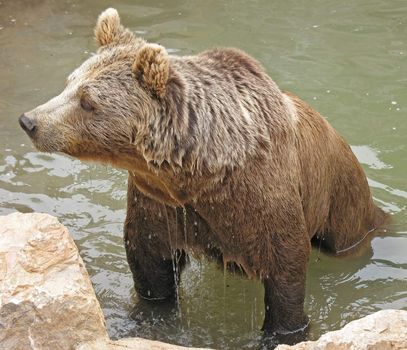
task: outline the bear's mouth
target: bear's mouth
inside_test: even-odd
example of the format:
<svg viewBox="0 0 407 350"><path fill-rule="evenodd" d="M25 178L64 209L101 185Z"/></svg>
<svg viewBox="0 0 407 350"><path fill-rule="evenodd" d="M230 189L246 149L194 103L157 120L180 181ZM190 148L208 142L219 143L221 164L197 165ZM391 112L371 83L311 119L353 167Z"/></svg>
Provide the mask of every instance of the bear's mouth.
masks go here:
<svg viewBox="0 0 407 350"><path fill-rule="evenodd" d="M55 153L57 152L68 153L63 150L64 149L64 145L55 133L51 131L47 131L40 128L36 122L32 119L26 120L22 115L19 119L20 125L29 137L34 146L38 151L48 153Z"/></svg>
<svg viewBox="0 0 407 350"><path fill-rule="evenodd" d="M56 144L49 140L44 140L37 137L32 137L31 140L34 146L39 152L50 153L59 153L57 152L66 153L60 149L60 146Z"/></svg>

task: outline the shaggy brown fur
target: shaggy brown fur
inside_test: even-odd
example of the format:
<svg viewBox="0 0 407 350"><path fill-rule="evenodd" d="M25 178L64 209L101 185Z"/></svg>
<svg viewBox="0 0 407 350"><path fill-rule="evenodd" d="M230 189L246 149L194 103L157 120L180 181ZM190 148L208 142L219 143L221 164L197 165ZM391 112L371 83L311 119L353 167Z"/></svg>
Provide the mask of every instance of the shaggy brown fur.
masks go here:
<svg viewBox="0 0 407 350"><path fill-rule="evenodd" d="M100 161L129 171L127 216L125 224L125 245L136 288L140 296L149 299L164 299L173 297L187 253L203 254L229 266L237 266L249 276L263 281L265 288L265 329L283 333L298 330L308 323L303 310L306 271L310 250L310 240L315 236L322 237L333 252L339 252L356 244L381 223L384 214L374 206L364 173L348 145L320 115L293 94L281 91L255 59L236 49L215 49L190 57L169 56L163 47L147 43L121 26L117 12L111 8L100 15L94 32L100 47L96 55L89 59L69 76L66 89L54 99L26 114L20 121L39 150L50 152L60 151L79 158Z"/></svg>

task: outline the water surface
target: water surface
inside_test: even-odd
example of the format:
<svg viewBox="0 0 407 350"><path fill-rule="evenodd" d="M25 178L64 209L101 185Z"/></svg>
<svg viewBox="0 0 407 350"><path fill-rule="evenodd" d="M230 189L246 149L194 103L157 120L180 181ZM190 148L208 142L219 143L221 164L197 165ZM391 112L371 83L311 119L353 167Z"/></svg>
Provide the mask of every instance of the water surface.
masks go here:
<svg viewBox="0 0 407 350"><path fill-rule="evenodd" d="M314 339L327 330L337 329L353 319L387 308L407 308L407 124L406 120L407 102L407 2L370 0L350 1L174 1L167 1L117 1L113 4L119 11L125 24L148 40L160 43L178 55L192 54L214 46L233 46L241 48L259 59L281 88L293 91L320 111L351 145L366 171L376 202L392 215L393 222L383 235L373 238L371 246L358 256L339 258L313 251L308 270L306 310L312 319L310 338ZM92 32L96 16L113 3L105 1L8 1L0 0L0 214L37 211L56 215L73 235L88 269L106 317L109 333L112 337L139 336L180 344L223 349L262 348L260 327L263 319L263 292L260 284L218 270L207 262L193 260L183 275L180 310L142 304L135 296L122 242L122 227L125 214L126 172L103 166L82 163L66 156L37 153L16 121L20 114L45 101L63 89L66 76L95 50Z"/></svg>

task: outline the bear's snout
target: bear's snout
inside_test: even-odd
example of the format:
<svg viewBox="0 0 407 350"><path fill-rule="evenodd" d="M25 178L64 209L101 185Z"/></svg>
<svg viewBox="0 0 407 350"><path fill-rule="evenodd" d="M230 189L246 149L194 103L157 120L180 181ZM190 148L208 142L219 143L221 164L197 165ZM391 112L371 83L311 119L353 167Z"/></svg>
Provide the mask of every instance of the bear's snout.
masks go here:
<svg viewBox="0 0 407 350"><path fill-rule="evenodd" d="M35 134L37 130L37 125L35 120L26 116L27 115L23 114L19 117L19 123L20 125L27 134L32 138Z"/></svg>

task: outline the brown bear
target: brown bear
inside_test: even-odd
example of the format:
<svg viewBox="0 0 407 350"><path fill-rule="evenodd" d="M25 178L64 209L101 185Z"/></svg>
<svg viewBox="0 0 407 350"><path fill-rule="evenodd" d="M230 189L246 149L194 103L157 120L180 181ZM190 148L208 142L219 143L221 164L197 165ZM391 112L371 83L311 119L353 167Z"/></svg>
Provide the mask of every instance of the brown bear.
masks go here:
<svg viewBox="0 0 407 350"><path fill-rule="evenodd" d="M356 245L381 223L384 213L374 205L365 174L347 143L317 112L293 94L281 91L256 60L243 52L233 48L213 49L194 56L170 56L162 46L148 43L122 26L116 9L108 9L100 15L94 32L99 46L97 53L87 60L68 77L64 91L56 97L20 117L19 122L38 150L45 152L62 152L80 159L102 162L128 170L128 194L124 238L128 261L133 274L135 287L140 297L151 300L173 299L188 254L206 255L229 268L239 269L249 277L260 279L264 284L265 317L263 329L279 333L294 332L307 326L308 321L303 309L306 271L313 237L319 237L332 252L340 253Z"/></svg>

